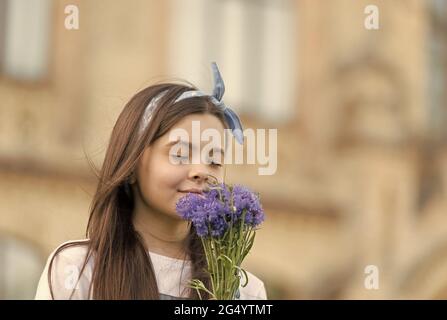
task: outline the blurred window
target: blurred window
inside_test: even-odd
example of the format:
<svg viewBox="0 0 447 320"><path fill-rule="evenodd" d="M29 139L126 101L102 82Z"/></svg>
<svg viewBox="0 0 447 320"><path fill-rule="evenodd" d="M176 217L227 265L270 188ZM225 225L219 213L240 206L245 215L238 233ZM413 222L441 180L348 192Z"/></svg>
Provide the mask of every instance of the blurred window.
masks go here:
<svg viewBox="0 0 447 320"><path fill-rule="evenodd" d="M49 49L51 14L51 0L0 0L0 64L2 74L17 80L33 81L41 79L48 73Z"/></svg>
<svg viewBox="0 0 447 320"><path fill-rule="evenodd" d="M10 236L5 236L0 234L0 299L33 299L34 297L39 279L44 267L44 261L39 251L32 245Z"/></svg>
<svg viewBox="0 0 447 320"><path fill-rule="evenodd" d="M210 71L210 61L217 61L226 85L225 102L238 112L273 122L280 122L290 119L296 109L297 85L296 80L297 70L296 29L297 9L294 1L290 0L267 1L263 0L170 0L172 16L171 15L169 59L171 72L189 80L201 88L212 91L212 77Z"/></svg>
<svg viewBox="0 0 447 320"><path fill-rule="evenodd" d="M429 9L431 33L430 34L429 58L430 64L429 68L430 76L429 90L430 104L430 120L429 127L431 131L429 135L433 137L437 140L445 140L447 137L447 1L443 0L431 0Z"/></svg>

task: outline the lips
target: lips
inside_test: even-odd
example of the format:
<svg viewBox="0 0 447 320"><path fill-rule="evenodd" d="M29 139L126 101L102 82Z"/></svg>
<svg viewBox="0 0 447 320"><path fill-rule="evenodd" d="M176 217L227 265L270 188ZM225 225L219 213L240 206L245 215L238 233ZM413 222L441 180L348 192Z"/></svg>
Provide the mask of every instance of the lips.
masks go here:
<svg viewBox="0 0 447 320"><path fill-rule="evenodd" d="M195 188L191 188L193 189L179 190L179 192L184 193L194 193L198 194L203 195L203 190Z"/></svg>

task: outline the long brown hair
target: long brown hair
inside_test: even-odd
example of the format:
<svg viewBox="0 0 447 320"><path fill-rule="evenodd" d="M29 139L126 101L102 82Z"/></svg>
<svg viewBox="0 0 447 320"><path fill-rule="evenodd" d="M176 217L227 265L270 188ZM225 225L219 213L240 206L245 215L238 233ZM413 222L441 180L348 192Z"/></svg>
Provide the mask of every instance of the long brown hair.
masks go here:
<svg viewBox="0 0 447 320"><path fill-rule="evenodd" d="M81 276L90 257L94 256L94 264L89 294L94 299L160 299L155 275L150 256L141 236L135 229L132 222L134 203L132 191L128 184L128 179L136 167L137 163L145 148L167 132L185 116L195 113L207 113L215 115L227 127L223 114L207 97L195 97L172 103L182 93L196 88L189 85L167 83L150 86L135 94L125 106L118 118L111 135L101 170L96 173L99 181L89 209L90 214L86 232L87 240L67 243L57 249L49 265L48 280L52 298L54 298L51 282L51 271L54 258L60 251L68 247L78 245L87 245L87 253L80 274ZM190 258L192 267L191 272L192 278L201 279L209 289L210 281L209 277L204 271L206 260L200 239L190 226L189 235L185 241L186 251ZM158 103L149 125L141 135L138 132L140 122L146 107L153 97L167 90ZM196 290L189 290L189 299L199 299ZM202 298L209 299L209 295L202 293ZM93 167L93 163L87 158Z"/></svg>

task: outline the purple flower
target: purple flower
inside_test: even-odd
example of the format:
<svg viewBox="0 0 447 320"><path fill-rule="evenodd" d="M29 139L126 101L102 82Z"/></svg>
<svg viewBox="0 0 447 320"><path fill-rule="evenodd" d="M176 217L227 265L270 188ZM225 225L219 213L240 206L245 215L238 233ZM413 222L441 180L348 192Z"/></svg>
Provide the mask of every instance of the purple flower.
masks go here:
<svg viewBox="0 0 447 320"><path fill-rule="evenodd" d="M264 213L258 198L259 197L247 188L239 185L233 187L223 184L219 184L214 186L202 196L194 193L190 193L183 197L177 202L176 209L178 214L184 219L191 221L196 230L197 234L201 237L211 237L218 238L222 237L231 225L238 225L245 211L245 216L244 223L252 227L259 225L264 219Z"/></svg>
<svg viewBox="0 0 447 320"><path fill-rule="evenodd" d="M208 234L208 227L206 219L206 212L204 209L205 199L199 195L194 193L189 193L180 199L179 200L176 205L176 211L183 219L191 221L195 228L197 233L201 237L206 237Z"/></svg>
<svg viewBox="0 0 447 320"><path fill-rule="evenodd" d="M245 223L253 227L258 225L264 221L265 215L260 202L259 197L246 187L239 185L235 185L232 190L236 215L240 219L245 209Z"/></svg>

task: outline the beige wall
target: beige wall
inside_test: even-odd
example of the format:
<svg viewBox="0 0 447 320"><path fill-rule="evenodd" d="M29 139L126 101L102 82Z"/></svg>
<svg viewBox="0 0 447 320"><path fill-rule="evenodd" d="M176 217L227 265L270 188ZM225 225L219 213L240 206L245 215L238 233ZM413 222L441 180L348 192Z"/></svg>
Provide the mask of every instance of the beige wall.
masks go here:
<svg viewBox="0 0 447 320"><path fill-rule="evenodd" d="M296 70L290 70L299 80L297 114L278 128L278 172L273 176L257 176L255 167L229 167L228 179L252 186L260 192L268 218L258 234L254 248L247 260L247 268L264 280L271 298L446 298L447 272L447 223L444 213L447 208L445 192L441 190L421 210L416 205L420 190L421 169L432 165L442 169L441 182L445 186L447 175L445 149L438 149L431 163L423 161L428 104L425 88L427 81L427 13L424 1L374 1L380 6L381 30L367 32L363 27L363 9L370 1L326 1L302 0L297 2L299 57ZM54 9L52 61L48 78L37 84L19 83L5 77L0 78L1 119L0 134L0 232L22 239L39 248L43 258L62 241L83 237L95 182L84 158L83 148L100 165L114 121L130 95L167 73L166 46L170 13L168 1L110 1L105 4L99 1L57 1ZM80 30L74 32L63 29L63 8L67 3L79 5L81 16ZM369 264L378 265L380 272L380 290L365 290L364 285L364 267ZM245 127L270 128L271 124L241 115Z"/></svg>

